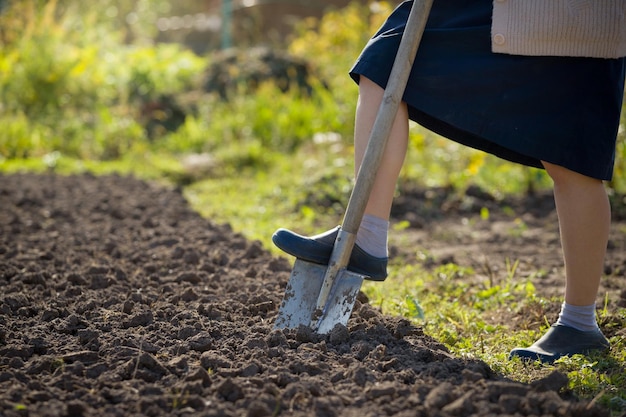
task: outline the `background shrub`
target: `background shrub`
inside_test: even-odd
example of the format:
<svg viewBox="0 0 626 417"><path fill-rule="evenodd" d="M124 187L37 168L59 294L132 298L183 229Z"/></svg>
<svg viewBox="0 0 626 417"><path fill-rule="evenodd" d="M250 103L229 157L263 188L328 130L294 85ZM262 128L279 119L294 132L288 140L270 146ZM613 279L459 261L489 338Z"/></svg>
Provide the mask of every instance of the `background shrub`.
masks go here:
<svg viewBox="0 0 626 417"><path fill-rule="evenodd" d="M154 43L156 34L153 22L170 7L167 0L104 0L96 4L72 0L15 0L6 2L0 16L0 148L3 158L33 158L56 152L77 159L112 160L133 152L181 155L192 153L208 153L224 167L233 164L230 171L245 167L265 167L270 153L293 153L319 135L333 134L350 150L358 88L346 73L367 41L393 9L388 2L355 2L342 9L330 11L321 20L309 19L302 21L284 50L265 49L217 51L206 56L198 56L177 44ZM430 186L451 186L462 190L474 182L496 194L533 190L550 185L544 172L511 164L443 139L415 125L411 125L410 149L402 175L403 180L418 181ZM618 192L626 192L626 138L622 131L618 138L615 179L607 185ZM133 25L126 24L131 17L135 20Z"/></svg>

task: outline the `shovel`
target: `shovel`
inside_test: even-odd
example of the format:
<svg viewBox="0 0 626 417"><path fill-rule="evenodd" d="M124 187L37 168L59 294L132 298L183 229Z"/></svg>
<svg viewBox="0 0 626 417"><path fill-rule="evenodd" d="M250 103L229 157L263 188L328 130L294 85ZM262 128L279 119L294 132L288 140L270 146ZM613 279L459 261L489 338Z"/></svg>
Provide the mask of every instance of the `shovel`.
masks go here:
<svg viewBox="0 0 626 417"><path fill-rule="evenodd" d="M296 259L275 323L276 329L306 326L319 334L327 334L338 324L345 326L349 319L365 276L346 270L361 221L380 165L387 140L407 83L410 72L432 5L433 0L414 0L407 22L371 134L348 204L329 262L327 266Z"/></svg>

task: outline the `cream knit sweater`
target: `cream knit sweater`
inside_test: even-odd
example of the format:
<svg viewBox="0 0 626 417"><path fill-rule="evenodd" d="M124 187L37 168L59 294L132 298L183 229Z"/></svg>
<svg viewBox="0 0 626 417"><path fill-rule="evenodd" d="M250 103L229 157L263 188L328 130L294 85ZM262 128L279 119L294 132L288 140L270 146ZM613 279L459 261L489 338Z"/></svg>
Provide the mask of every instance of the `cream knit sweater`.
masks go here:
<svg viewBox="0 0 626 417"><path fill-rule="evenodd" d="M492 52L520 55L580 56L584 57L615 58L626 56L626 0L494 0L492 26Z"/></svg>

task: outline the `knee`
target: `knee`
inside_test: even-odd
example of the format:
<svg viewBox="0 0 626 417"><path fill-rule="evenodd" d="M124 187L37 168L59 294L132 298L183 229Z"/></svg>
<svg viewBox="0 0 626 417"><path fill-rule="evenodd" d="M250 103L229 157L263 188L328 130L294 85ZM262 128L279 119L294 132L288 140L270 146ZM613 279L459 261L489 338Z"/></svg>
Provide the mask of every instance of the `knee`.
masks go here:
<svg viewBox="0 0 626 417"><path fill-rule="evenodd" d="M580 185L602 184L601 180L581 174L561 166L542 161L542 163L546 171L553 181L556 186L563 187L571 185L575 186Z"/></svg>
<svg viewBox="0 0 626 417"><path fill-rule="evenodd" d="M364 76L360 76L358 85L359 91L360 96L382 96L384 92L384 89L374 82L368 78Z"/></svg>

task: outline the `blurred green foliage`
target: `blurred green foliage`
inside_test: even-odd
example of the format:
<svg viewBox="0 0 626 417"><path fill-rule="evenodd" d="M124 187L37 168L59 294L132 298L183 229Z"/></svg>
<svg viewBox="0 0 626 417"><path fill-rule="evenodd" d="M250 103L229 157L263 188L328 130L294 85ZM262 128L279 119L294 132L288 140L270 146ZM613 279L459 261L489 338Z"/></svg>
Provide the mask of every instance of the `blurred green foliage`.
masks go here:
<svg viewBox="0 0 626 417"><path fill-rule="evenodd" d="M71 157L93 159L115 159L127 152L143 150L150 145L140 122L146 103L162 95L177 93L193 87L195 80L204 67L206 61L175 45L146 45L128 44L123 41L122 33L105 24L98 10L80 12L80 7L75 8L56 1L26 0L11 2L0 17L0 26L4 27L0 49L0 122L4 128L0 133L0 154L5 158L20 158L45 155L55 150Z"/></svg>
<svg viewBox="0 0 626 417"><path fill-rule="evenodd" d="M8 0L0 13L0 137L0 155L6 159L42 157L56 151L70 159L113 160L132 154L158 153L180 155L208 152L224 174L246 167L266 169L273 153L289 154L320 135L336 135L345 146L351 145L357 87L346 74L364 44L393 9L387 2L355 2L342 9L329 11L321 20L305 19L298 26L286 52L310 65L308 85L312 88L306 93L297 88L285 89L284 81L264 80L252 90L245 87L245 81L233 81L232 89L237 93L226 98L205 89L204 78L216 55L201 57L177 44L154 43L157 16L170 12L171 2L164 0L102 0L96 4L74 0ZM462 190L472 182L496 194L533 190L550 186L544 172L515 165L467 148L412 125L409 152L401 181L420 181L428 186L451 186ZM626 190L626 139L620 131L614 179L608 186L622 193ZM239 80L246 70L237 63L229 68L231 80ZM192 7L188 0L175 6L183 9Z"/></svg>

